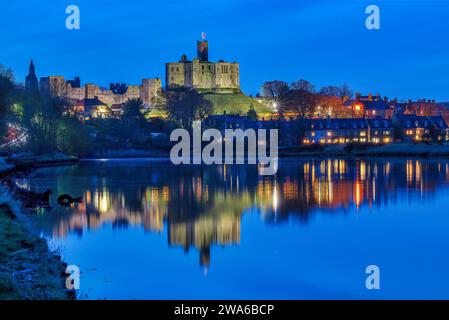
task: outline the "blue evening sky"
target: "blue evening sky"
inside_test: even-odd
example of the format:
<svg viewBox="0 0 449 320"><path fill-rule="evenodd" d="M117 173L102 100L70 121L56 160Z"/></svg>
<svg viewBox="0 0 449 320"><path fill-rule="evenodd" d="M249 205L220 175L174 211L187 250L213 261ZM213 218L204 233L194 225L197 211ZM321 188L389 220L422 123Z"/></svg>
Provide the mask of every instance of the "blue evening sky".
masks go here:
<svg viewBox="0 0 449 320"><path fill-rule="evenodd" d="M211 61L222 59L240 62L242 90L248 94L256 94L265 80L282 80L290 82L302 78L310 80L317 86L348 83L354 91L371 92L401 99L432 98L449 102L449 1L441 0L276 0L166 0L162 1L144 0L42 0L38 1L26 0L9 1L3 0L0 11L0 63L13 69L19 82L24 80L31 57L35 60L38 77L49 75L80 76L83 83L90 82L105 86L112 82L140 83L140 79L146 77L164 77L164 62L177 61L184 52L190 57L196 55L196 41L203 31L208 34ZM367 30L365 26L365 7L370 4L377 4L381 10L381 31ZM81 30L70 31L65 28L65 7L71 4L79 5L81 12Z"/></svg>

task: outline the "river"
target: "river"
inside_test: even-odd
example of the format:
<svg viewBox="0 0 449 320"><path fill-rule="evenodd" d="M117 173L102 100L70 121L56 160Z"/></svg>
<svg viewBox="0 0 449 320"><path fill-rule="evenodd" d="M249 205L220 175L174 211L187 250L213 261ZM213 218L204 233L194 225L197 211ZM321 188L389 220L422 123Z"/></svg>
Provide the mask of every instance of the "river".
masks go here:
<svg viewBox="0 0 449 320"><path fill-rule="evenodd" d="M35 218L37 227L53 249L57 250L68 264L77 265L81 268L79 299L373 299L449 298L449 160L387 159L350 160L346 159L288 159L280 161L277 176L259 176L257 166L242 165L228 166L175 166L166 160L148 159L85 161L72 166L51 167L39 169L28 177L16 181L24 187L39 191L53 189L51 209L39 209ZM368 265L379 267L380 290L368 290L365 285ZM84 202L68 208L57 206L57 196L64 193L83 198Z"/></svg>

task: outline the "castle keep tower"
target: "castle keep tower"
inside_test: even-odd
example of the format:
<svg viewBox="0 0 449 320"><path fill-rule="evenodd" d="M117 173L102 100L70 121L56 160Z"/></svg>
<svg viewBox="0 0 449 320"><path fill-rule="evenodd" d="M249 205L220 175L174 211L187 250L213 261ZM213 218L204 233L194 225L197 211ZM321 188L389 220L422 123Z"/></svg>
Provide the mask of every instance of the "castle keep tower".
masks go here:
<svg viewBox="0 0 449 320"><path fill-rule="evenodd" d="M204 41L197 41L197 58L202 62L207 62L208 60L208 41L206 40L202 40Z"/></svg>
<svg viewBox="0 0 449 320"><path fill-rule="evenodd" d="M239 64L235 62L232 63L221 60L215 63L208 60L208 42L205 40L197 42L197 57L191 61L188 60L186 55L182 55L179 62L166 63L166 85L167 89L171 89L181 87L194 88L203 92L231 93L236 92L240 92Z"/></svg>

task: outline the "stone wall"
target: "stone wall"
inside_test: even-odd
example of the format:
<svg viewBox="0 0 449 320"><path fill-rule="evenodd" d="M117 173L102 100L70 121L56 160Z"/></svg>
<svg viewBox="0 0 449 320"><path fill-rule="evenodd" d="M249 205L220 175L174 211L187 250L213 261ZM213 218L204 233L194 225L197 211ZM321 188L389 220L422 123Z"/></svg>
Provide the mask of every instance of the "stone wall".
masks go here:
<svg viewBox="0 0 449 320"><path fill-rule="evenodd" d="M73 88L72 85L61 76L49 76L40 79L40 90L42 94L75 100L92 99L96 97L103 102L108 105L125 103L128 99L137 98L141 98L144 103L150 105L154 96L161 93L161 82L159 78L142 80L142 85L131 85L127 86L126 91L122 94L115 94L111 89L101 88L100 86L90 83L86 84L79 88Z"/></svg>

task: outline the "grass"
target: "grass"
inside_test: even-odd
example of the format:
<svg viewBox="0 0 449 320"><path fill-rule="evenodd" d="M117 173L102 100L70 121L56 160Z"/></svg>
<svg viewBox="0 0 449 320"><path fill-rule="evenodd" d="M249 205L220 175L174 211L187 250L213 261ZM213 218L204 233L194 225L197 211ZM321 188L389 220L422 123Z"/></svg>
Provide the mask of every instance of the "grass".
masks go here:
<svg viewBox="0 0 449 320"><path fill-rule="evenodd" d="M239 93L207 93L203 95L205 99L210 101L214 106L214 114L222 114L226 111L227 114L233 114L246 115L252 104L257 114L261 116L271 115L272 113L271 109L263 105L256 100L243 94Z"/></svg>
<svg viewBox="0 0 449 320"><path fill-rule="evenodd" d="M65 265L61 262L60 257L55 255L49 251L46 241L30 233L16 213L17 207L13 200L5 193L4 188L1 188L0 193L0 300L33 299L67 299L68 296L64 286L65 278Z"/></svg>

